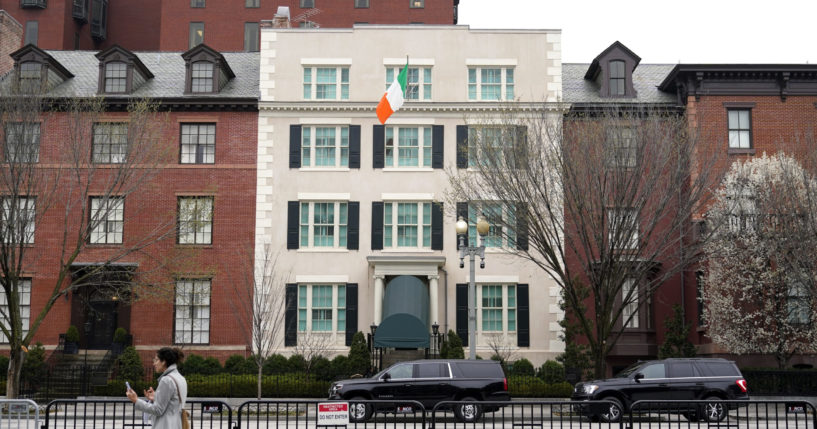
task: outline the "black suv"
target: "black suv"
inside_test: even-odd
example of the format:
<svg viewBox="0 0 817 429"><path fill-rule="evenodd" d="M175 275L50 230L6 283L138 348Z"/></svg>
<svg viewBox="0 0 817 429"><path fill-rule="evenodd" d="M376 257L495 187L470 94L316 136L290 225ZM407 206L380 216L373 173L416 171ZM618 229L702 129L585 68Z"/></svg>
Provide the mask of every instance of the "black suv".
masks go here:
<svg viewBox="0 0 817 429"><path fill-rule="evenodd" d="M457 360L421 360L397 363L369 378L352 379L334 382L329 389L329 400L360 400L419 401L428 411L441 401L509 401L507 380L498 361ZM473 403L456 405L453 410L459 420L467 422L477 421L483 412L495 411L498 407L483 407ZM350 421L357 422L368 420L374 411L373 404L362 402L354 404L350 407ZM389 408L382 408L378 405L378 411L388 411Z"/></svg>
<svg viewBox="0 0 817 429"><path fill-rule="evenodd" d="M727 415L727 410L721 400L749 400L746 381L734 362L717 358L673 358L669 359L639 362L627 368L613 378L576 384L572 397L572 401L604 400L610 402L609 409L606 405L601 413L587 412L591 407L583 407L584 412L607 422L617 422L635 401L644 400L656 401L669 400L679 401L712 400L697 406L671 404L662 404L664 408L673 405L678 407L677 412L681 413L690 420L720 421Z"/></svg>

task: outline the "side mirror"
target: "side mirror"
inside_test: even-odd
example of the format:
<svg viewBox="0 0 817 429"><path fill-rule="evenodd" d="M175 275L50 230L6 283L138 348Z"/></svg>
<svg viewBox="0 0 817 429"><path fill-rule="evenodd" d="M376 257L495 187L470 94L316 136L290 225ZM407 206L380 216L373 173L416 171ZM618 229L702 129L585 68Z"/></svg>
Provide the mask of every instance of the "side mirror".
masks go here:
<svg viewBox="0 0 817 429"><path fill-rule="evenodd" d="M636 383L640 383L640 380L644 378L644 374L642 373L638 373L634 375L634 380Z"/></svg>
<svg viewBox="0 0 817 429"><path fill-rule="evenodd" d="M388 382L391 378L391 377L390 373L387 373L383 375L381 379L383 380L381 381Z"/></svg>

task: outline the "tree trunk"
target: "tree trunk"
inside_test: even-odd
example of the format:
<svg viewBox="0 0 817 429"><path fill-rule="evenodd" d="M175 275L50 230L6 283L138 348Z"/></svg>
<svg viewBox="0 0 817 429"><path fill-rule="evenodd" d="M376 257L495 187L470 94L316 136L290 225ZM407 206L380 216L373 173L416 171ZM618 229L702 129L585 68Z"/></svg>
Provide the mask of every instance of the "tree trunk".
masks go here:
<svg viewBox="0 0 817 429"><path fill-rule="evenodd" d="M14 399L18 398L20 389L20 379L22 367L24 361L25 355L19 348L12 347L9 359L9 366L7 372L6 398L10 399Z"/></svg>
<svg viewBox="0 0 817 429"><path fill-rule="evenodd" d="M262 365L258 365L257 382L257 400L261 400L262 394L262 380L263 370Z"/></svg>
<svg viewBox="0 0 817 429"><path fill-rule="evenodd" d="M603 345L600 345L592 347L592 352L594 360L594 375L596 379L601 379L606 378L606 363L605 361L606 357L605 351Z"/></svg>

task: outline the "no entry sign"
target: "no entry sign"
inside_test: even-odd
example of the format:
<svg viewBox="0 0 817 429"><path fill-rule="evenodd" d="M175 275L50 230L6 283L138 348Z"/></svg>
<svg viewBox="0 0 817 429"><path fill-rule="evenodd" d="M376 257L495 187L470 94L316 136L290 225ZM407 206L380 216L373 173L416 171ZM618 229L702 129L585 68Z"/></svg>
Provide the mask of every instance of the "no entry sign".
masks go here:
<svg viewBox="0 0 817 429"><path fill-rule="evenodd" d="M349 424L349 406L347 402L333 402L329 403L318 403L317 426L344 426Z"/></svg>

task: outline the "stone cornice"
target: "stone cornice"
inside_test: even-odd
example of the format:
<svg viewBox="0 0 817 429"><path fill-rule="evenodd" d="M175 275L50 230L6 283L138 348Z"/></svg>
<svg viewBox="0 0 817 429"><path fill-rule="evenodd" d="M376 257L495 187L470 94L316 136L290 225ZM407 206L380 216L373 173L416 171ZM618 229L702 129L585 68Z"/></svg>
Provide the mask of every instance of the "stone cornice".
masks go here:
<svg viewBox="0 0 817 429"><path fill-rule="evenodd" d="M531 103L500 103L464 102L462 103L407 103L400 108L400 112L407 113L464 113L487 112L505 112L512 110L519 112L559 112L566 111L570 106L566 103L553 102ZM258 105L259 111L266 111L315 112L372 112L376 109L377 103L367 102L284 102L260 101Z"/></svg>

